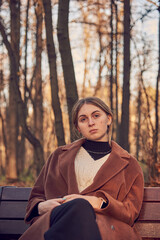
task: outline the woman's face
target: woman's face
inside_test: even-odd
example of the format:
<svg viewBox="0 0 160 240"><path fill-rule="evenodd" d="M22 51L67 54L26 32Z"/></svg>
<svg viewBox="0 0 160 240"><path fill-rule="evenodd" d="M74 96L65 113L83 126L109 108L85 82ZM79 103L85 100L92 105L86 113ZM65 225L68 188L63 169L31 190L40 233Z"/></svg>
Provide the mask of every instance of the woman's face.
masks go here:
<svg viewBox="0 0 160 240"><path fill-rule="evenodd" d="M111 116L106 114L102 109L94 105L90 104L84 104L80 109L78 115L78 129L84 137L88 139L88 140L99 141L108 141L107 126L111 124L112 120L112 118Z"/></svg>

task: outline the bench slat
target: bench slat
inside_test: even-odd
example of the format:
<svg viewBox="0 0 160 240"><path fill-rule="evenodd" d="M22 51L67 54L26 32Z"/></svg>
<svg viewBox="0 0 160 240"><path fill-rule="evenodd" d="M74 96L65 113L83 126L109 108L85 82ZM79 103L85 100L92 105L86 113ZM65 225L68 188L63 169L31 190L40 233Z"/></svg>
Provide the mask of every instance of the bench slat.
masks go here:
<svg viewBox="0 0 160 240"><path fill-rule="evenodd" d="M160 187L145 187L144 190L144 197L143 201L146 202L144 201L150 202L148 201L155 202L160 202Z"/></svg>
<svg viewBox="0 0 160 240"><path fill-rule="evenodd" d="M24 219L27 203L27 201L25 202L24 200L23 202L17 201L11 202L13 201L2 201L0 207L0 219Z"/></svg>
<svg viewBox="0 0 160 240"><path fill-rule="evenodd" d="M159 203L157 202L154 203L154 204L151 202L144 202L142 206L138 220L143 221L143 220L146 221L158 221L156 222L160 221L160 201Z"/></svg>
<svg viewBox="0 0 160 240"><path fill-rule="evenodd" d="M6 234L18 234L16 235L20 234L21 235L29 226L26 224L25 224L23 220L4 220L6 221L0 220L0 235L1 233Z"/></svg>
<svg viewBox="0 0 160 240"><path fill-rule="evenodd" d="M31 192L31 188L16 187L12 186L14 187L10 186L12 187L0 187L2 188L1 197L1 201L6 200L28 200L30 192Z"/></svg>
<svg viewBox="0 0 160 240"><path fill-rule="evenodd" d="M160 239L160 223L146 223L148 222L144 223L138 222L135 224L136 231L137 230L143 238L155 238Z"/></svg>

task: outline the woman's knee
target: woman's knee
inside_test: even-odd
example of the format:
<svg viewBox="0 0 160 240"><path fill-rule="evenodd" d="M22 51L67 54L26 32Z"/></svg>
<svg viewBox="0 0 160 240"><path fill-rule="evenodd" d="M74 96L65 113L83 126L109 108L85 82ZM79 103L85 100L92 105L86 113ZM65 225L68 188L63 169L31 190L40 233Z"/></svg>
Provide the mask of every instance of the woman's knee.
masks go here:
<svg viewBox="0 0 160 240"><path fill-rule="evenodd" d="M95 218L95 215L94 210L90 203L87 200L80 198L76 199L75 199L71 201L70 202L72 210L76 212L76 214L84 215L85 213L88 216L90 214L94 216Z"/></svg>
<svg viewBox="0 0 160 240"><path fill-rule="evenodd" d="M76 199L75 199L71 201L70 200L70 204L74 207L78 209L88 209L93 210L93 208L90 203L86 200L82 198L78 198Z"/></svg>
<svg viewBox="0 0 160 240"><path fill-rule="evenodd" d="M93 207L91 205L87 200L80 198L78 198L65 203L57 207L52 211L50 219L51 225L56 221L62 218L64 219L66 218L70 218L71 215L73 217L71 218L76 218L80 219L87 218L96 218Z"/></svg>

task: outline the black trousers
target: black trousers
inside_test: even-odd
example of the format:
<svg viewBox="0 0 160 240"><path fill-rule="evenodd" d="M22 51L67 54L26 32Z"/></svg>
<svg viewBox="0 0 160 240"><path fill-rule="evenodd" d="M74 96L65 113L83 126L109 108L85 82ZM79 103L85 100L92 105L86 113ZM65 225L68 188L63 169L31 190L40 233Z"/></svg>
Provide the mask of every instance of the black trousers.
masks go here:
<svg viewBox="0 0 160 240"><path fill-rule="evenodd" d="M50 227L49 229L44 235L45 240L101 240L101 238L96 220L96 216L92 207L89 202L83 199L76 199L69 202L63 204L57 207L52 211L50 221Z"/></svg>

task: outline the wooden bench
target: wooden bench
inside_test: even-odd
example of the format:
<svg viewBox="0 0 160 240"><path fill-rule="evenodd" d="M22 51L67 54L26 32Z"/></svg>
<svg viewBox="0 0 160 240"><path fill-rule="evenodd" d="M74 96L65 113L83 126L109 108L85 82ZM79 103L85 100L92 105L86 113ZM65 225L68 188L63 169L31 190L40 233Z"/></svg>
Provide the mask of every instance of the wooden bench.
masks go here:
<svg viewBox="0 0 160 240"><path fill-rule="evenodd" d="M0 187L0 239L7 240L18 239L20 236L28 227L24 222L25 209L27 204L27 202L31 189L32 188L12 187ZM160 239L160 187L148 187L144 189L144 198L142 208L138 219L135 225L135 227L140 234L144 239L151 239L153 240Z"/></svg>
<svg viewBox="0 0 160 240"><path fill-rule="evenodd" d="M11 187L5 186L7 187L0 187L0 239L5 240L14 239L18 239L21 235L28 227L28 225L24 223L24 218L26 207L31 189L32 188L15 187Z"/></svg>
<svg viewBox="0 0 160 240"><path fill-rule="evenodd" d="M139 232L143 239L152 239L156 240L160 239L160 187L146 187L144 190L144 197L142 206L140 214L138 219L135 225L137 231Z"/></svg>

